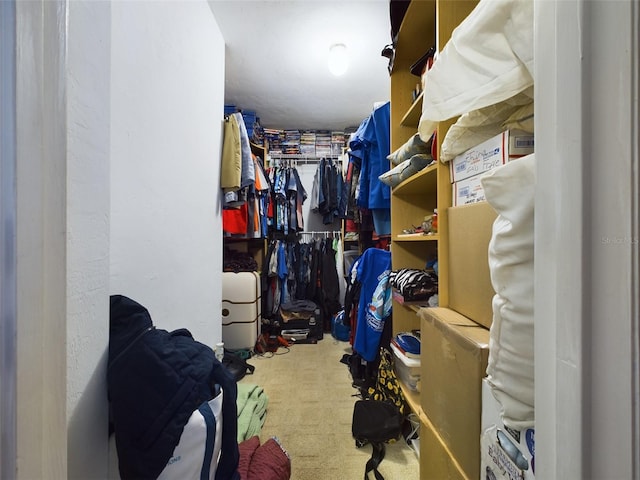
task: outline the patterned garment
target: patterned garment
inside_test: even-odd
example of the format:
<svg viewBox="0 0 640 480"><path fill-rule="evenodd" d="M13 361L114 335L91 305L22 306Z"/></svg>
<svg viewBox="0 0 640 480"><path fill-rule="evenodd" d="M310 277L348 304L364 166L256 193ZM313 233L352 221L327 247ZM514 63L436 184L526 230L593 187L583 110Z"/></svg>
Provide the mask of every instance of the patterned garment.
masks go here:
<svg viewBox="0 0 640 480"><path fill-rule="evenodd" d="M378 370L378 375L376 384L368 389L368 395L370 399L382 401L387 401L393 403L400 410L401 414L408 414L409 410L403 393L393 367L391 352L382 346L380 349L380 362Z"/></svg>
<svg viewBox="0 0 640 480"><path fill-rule="evenodd" d="M424 300L437 293L438 287L438 279L436 275L430 272L424 270L410 269L406 268L391 272L389 281L391 286L400 292L404 299L408 301L417 300Z"/></svg>

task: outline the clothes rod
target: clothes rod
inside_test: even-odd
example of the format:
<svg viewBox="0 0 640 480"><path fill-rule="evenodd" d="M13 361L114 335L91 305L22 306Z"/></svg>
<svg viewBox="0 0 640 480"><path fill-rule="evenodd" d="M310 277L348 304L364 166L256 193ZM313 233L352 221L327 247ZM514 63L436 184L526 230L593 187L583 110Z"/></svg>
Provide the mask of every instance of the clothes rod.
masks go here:
<svg viewBox="0 0 640 480"><path fill-rule="evenodd" d="M323 159L328 160L336 160L340 158L340 155L331 155L317 156L313 155L293 154L279 154L269 153L268 157L274 160L299 160L313 162L318 162Z"/></svg>

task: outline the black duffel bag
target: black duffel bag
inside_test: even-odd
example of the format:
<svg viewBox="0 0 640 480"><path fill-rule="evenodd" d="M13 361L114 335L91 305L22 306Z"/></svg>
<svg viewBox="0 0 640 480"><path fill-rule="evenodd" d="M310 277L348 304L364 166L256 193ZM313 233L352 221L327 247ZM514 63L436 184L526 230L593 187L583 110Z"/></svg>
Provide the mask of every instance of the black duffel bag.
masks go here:
<svg viewBox="0 0 640 480"><path fill-rule="evenodd" d="M364 479L367 480L369 472L373 471L376 480L385 480L377 468L384 458L385 454L385 443L396 439L401 436L404 418L398 407L391 402L370 399L355 401L352 423L352 434L355 439L358 448L370 443L373 449L371 458L367 462L365 469Z"/></svg>

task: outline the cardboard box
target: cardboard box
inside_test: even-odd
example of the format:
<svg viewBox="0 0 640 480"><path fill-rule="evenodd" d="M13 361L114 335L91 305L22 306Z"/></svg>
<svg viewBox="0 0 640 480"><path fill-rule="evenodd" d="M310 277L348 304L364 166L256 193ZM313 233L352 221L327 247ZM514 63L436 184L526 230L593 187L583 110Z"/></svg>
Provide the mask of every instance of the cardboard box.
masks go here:
<svg viewBox="0 0 640 480"><path fill-rule="evenodd" d="M482 427L481 450L481 472L487 472L487 468L497 479L533 479L535 474L535 430L531 428L517 430L504 426L501 415L501 406L492 393L490 384L485 378L482 383ZM521 458L514 458L514 450L518 451ZM508 445L507 449L500 443L500 438ZM502 436L497 436L500 431Z"/></svg>
<svg viewBox="0 0 640 480"><path fill-rule="evenodd" d="M489 344L489 330L449 308L422 308L420 312L422 332L421 337L422 347L421 352L421 405L424 412L433 424L434 428L461 467L464 474L470 478L479 478L480 470L481 396L481 382L486 372Z"/></svg>
<svg viewBox="0 0 640 480"><path fill-rule="evenodd" d="M492 300L495 293L491 283L488 259L488 247L492 232L492 227L497 215L494 209L487 202L448 208L449 235L449 307L459 313L489 329L493 320Z"/></svg>
<svg viewBox="0 0 640 480"><path fill-rule="evenodd" d="M486 199L483 187L480 180L482 176L481 174L452 183L452 206L459 206L481 202L484 202Z"/></svg>
<svg viewBox="0 0 640 480"><path fill-rule="evenodd" d="M527 155L534 152L534 135L516 130L507 130L476 146L455 157L450 163L450 178L451 184L484 173L508 162L510 158Z"/></svg>
<svg viewBox="0 0 640 480"><path fill-rule="evenodd" d="M533 460L527 461L524 456L522 451L516 448L515 444L510 441L510 437L499 427L495 425L483 431L481 441L481 466L482 478L506 480L533 480L535 477L535 464ZM515 459L515 454L519 457Z"/></svg>
<svg viewBox="0 0 640 480"><path fill-rule="evenodd" d="M421 424L420 435L420 478L425 479L431 479L466 480L470 478L465 474L457 461L429 421Z"/></svg>

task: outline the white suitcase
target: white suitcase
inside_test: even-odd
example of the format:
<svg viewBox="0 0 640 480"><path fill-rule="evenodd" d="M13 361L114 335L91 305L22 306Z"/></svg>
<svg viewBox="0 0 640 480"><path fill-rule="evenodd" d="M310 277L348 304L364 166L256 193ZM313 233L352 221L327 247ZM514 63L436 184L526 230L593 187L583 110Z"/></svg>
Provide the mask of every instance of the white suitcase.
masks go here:
<svg viewBox="0 0 640 480"><path fill-rule="evenodd" d="M222 287L222 339L226 349L249 349L254 347L260 331L261 321L261 289L260 274L256 272L223 272Z"/></svg>

